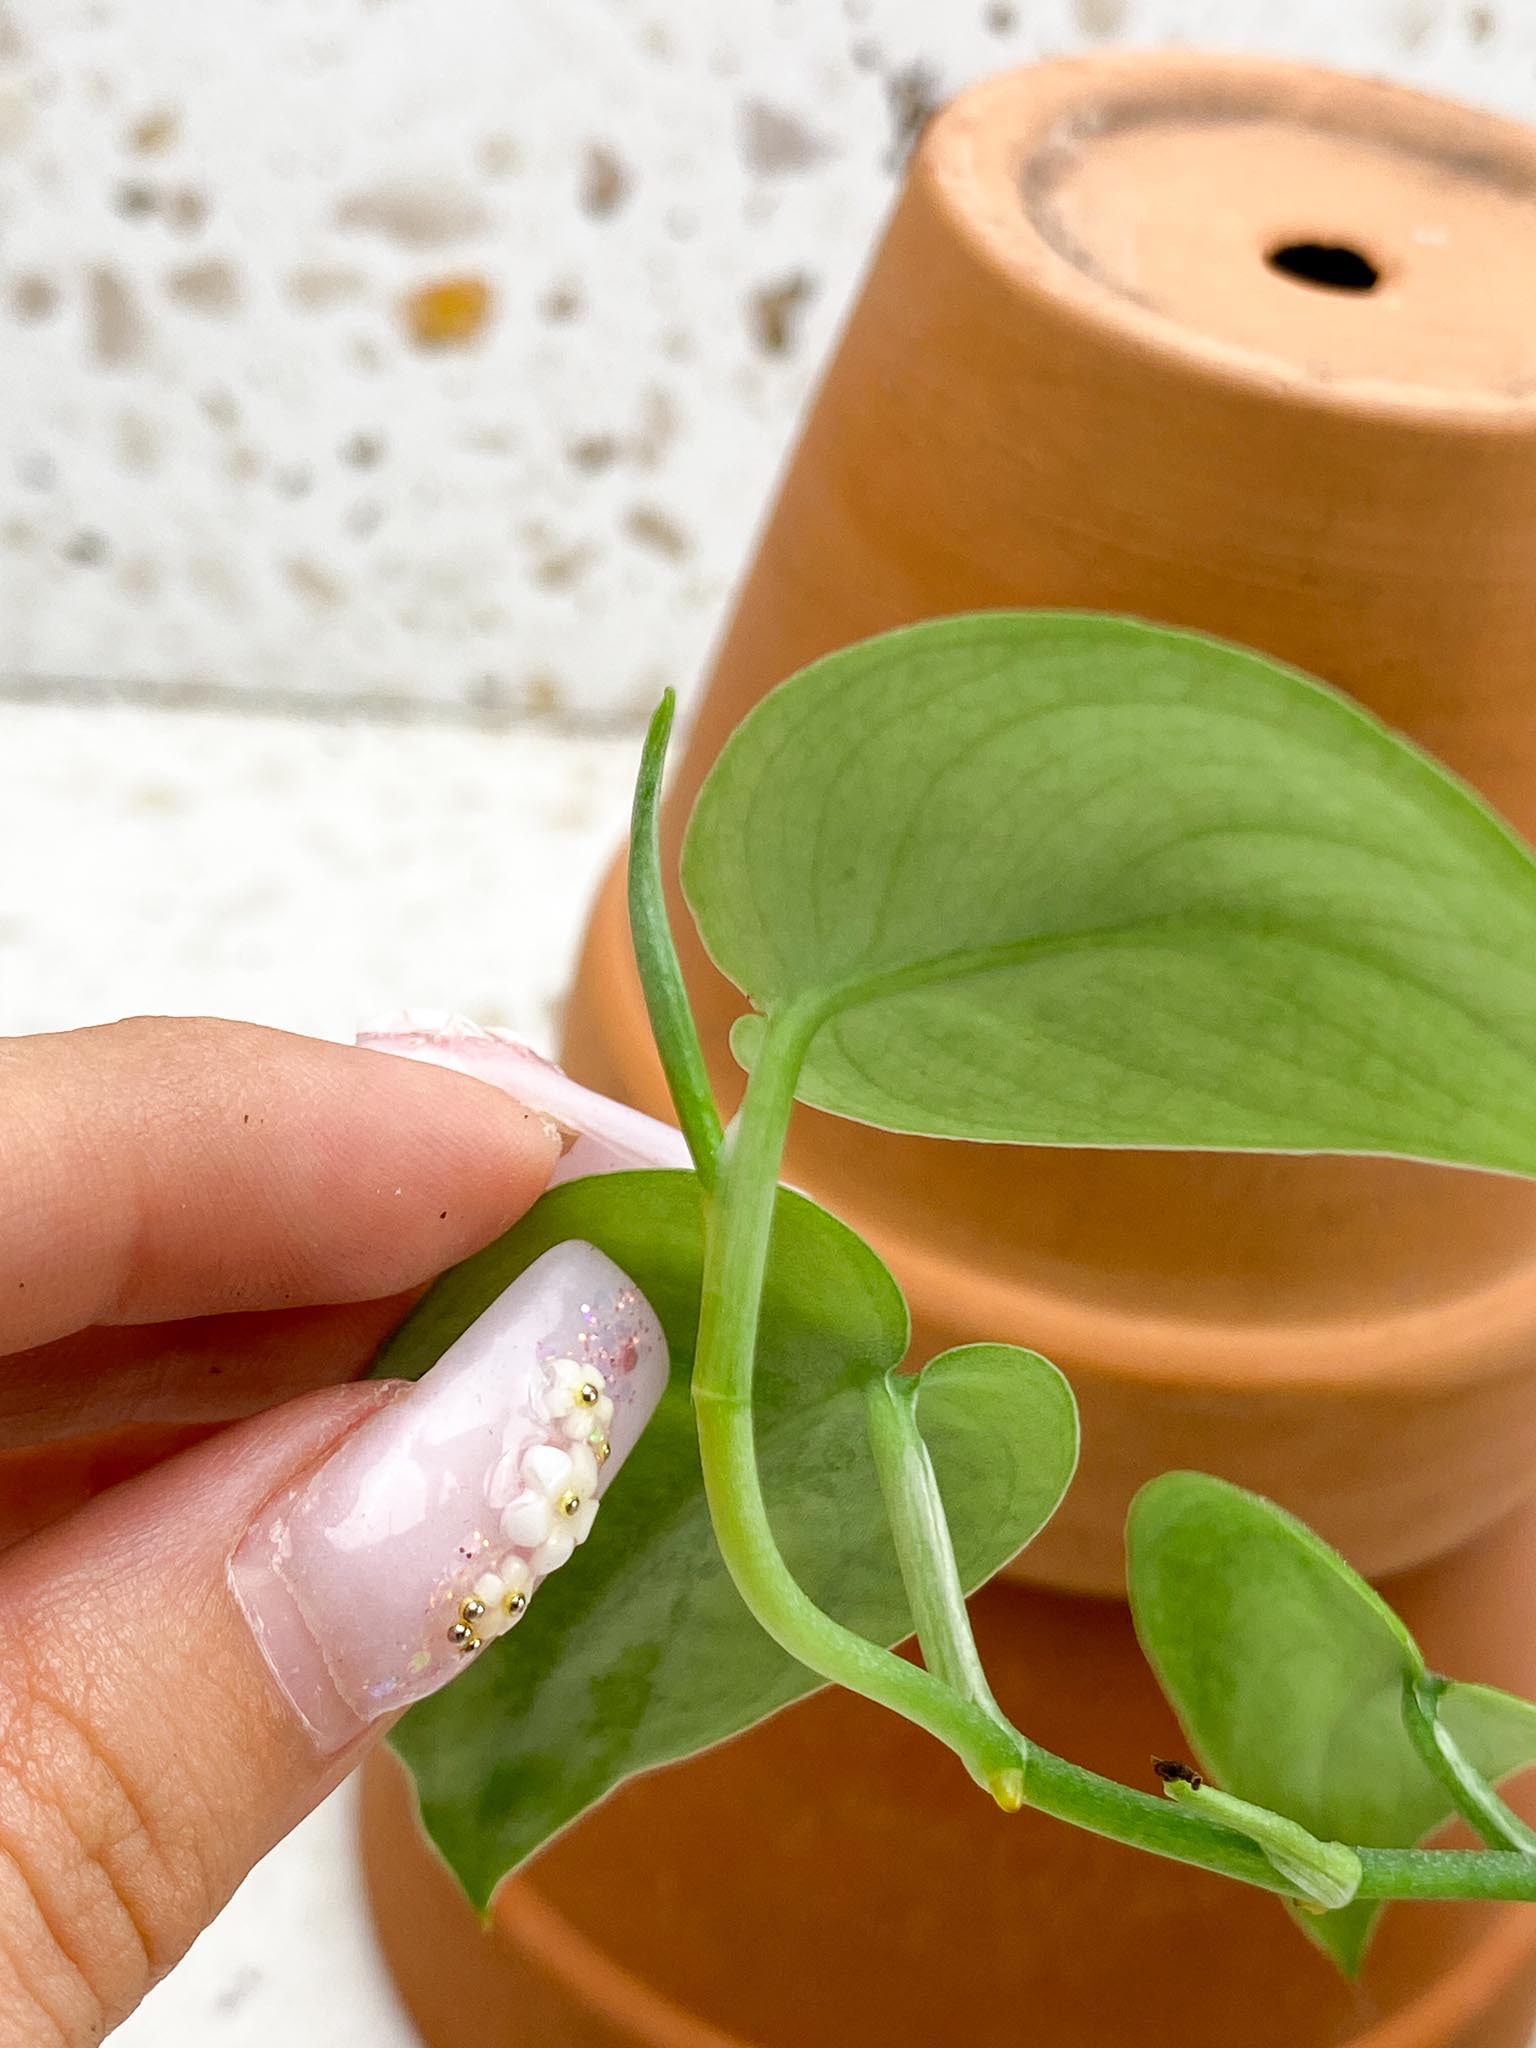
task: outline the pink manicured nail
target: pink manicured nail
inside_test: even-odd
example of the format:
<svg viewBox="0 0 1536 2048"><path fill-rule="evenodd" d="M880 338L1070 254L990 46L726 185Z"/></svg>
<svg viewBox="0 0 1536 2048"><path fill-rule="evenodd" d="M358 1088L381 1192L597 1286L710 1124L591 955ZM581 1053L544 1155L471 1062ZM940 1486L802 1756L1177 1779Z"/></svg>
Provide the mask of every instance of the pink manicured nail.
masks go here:
<svg viewBox="0 0 1536 2048"><path fill-rule="evenodd" d="M648 1304L620 1269L594 1246L573 1240L546 1252L472 1325L419 1382L360 1426L324 1463L270 1504L237 1548L230 1568L233 1588L278 1682L325 1750L339 1748L368 1723L438 1689L520 1619L545 1575L567 1561L590 1530L602 1495L653 1413L667 1380L666 1340Z"/></svg>
<svg viewBox="0 0 1536 2048"><path fill-rule="evenodd" d="M486 1028L446 1012L403 1009L375 1020L357 1033L357 1045L452 1068L497 1086L527 1107L547 1117L572 1142L556 1168L550 1184L604 1172L655 1167L688 1169L692 1164L685 1140L676 1129L582 1087L508 1031Z"/></svg>

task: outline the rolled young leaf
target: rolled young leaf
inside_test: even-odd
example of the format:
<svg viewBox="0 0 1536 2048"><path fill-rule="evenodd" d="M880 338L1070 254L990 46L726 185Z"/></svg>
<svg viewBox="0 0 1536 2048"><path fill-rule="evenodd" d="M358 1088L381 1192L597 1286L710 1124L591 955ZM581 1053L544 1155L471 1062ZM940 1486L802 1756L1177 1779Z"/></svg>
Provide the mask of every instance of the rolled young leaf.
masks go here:
<svg viewBox="0 0 1536 2048"><path fill-rule="evenodd" d="M1338 694L1262 656L1189 633L1080 613L992 613L931 622L865 642L812 665L761 702L728 741L702 789L684 847L684 888L710 955L761 1012L819 1018L797 1091L808 1103L886 1128L960 1138L1053 1144L1368 1151L1536 1173L1536 862L1470 791ZM739 1023L734 1044L750 1066L763 1022Z"/></svg>

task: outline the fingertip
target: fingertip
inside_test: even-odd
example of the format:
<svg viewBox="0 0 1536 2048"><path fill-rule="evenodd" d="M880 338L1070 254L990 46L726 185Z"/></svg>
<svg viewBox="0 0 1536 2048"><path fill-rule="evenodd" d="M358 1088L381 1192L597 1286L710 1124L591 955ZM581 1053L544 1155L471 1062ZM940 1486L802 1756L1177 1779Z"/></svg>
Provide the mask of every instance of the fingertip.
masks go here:
<svg viewBox="0 0 1536 2048"><path fill-rule="evenodd" d="M545 1190L560 1159L560 1137L539 1113L462 1073L379 1056L365 1049L335 1047L347 1066L337 1079L346 1092L333 1128L335 1147L330 1164L352 1206L360 1256L368 1270L359 1277L359 1292L373 1294L413 1285L476 1251L515 1223ZM365 1248L370 1241L386 1264L372 1269Z"/></svg>
<svg viewBox="0 0 1536 2048"><path fill-rule="evenodd" d="M414 1287L490 1241L537 1200L558 1162L558 1141L535 1111L458 1073L377 1057L357 1048L214 1019L135 1019L117 1025L0 1045L12 1155L0 1197L0 1341L10 1351L46 1343L78 1327L369 1299Z"/></svg>

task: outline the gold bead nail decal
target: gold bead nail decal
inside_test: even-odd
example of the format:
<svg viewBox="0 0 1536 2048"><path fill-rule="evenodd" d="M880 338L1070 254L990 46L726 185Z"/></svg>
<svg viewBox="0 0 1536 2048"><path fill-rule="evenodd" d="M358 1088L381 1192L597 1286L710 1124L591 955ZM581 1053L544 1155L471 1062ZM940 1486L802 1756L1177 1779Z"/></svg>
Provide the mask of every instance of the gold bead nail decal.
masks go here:
<svg viewBox="0 0 1536 2048"><path fill-rule="evenodd" d="M492 1642L522 1618L541 1579L567 1561L591 1530L597 1510L598 1471L613 1454L608 1431L615 1412L614 1402L593 1365L564 1355L546 1362L528 1416L510 1427L483 1485L490 1526L463 1555L468 1567L453 1590L457 1618L447 1630L448 1639L462 1655L470 1655ZM529 1437L529 1424L548 1433Z"/></svg>

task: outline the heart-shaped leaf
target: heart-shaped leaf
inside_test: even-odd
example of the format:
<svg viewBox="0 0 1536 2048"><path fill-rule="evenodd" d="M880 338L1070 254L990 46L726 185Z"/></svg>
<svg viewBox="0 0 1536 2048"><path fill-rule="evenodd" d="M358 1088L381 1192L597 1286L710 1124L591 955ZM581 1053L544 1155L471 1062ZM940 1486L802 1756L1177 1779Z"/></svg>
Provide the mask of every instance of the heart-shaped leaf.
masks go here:
<svg viewBox="0 0 1536 2048"><path fill-rule="evenodd" d="M684 848L684 887L710 955L764 1014L795 1004L821 1018L797 1090L808 1103L887 1128L973 1139L1046 1143L1378 1152L1536 1172L1536 862L1472 793L1336 693L1259 655L1187 633L1079 613L993 613L931 622L866 642L813 665L764 699L730 738L702 789ZM743 1019L733 1043L750 1066L762 1018Z"/></svg>
<svg viewBox="0 0 1536 2048"><path fill-rule="evenodd" d="M580 1559L544 1584L523 1622L445 1690L411 1710L393 1739L416 1777L426 1827L472 1898L485 1905L500 1878L627 1777L711 1746L815 1688L819 1680L775 1646L743 1606L718 1556L705 1503L688 1390L703 1265L699 1186L691 1175L657 1171L574 1181L549 1193L512 1232L439 1280L379 1359L378 1372L413 1378L426 1369L489 1302L552 1244L578 1238L598 1245L636 1281L666 1328L672 1360L671 1382L651 1426L616 1479ZM905 1303L885 1267L861 1240L803 1196L779 1192L757 1355L756 1412L760 1467L778 1542L810 1596L845 1624L885 1644L911 1633L910 1619L866 1436L863 1386L900 1359L908 1339ZM964 1586L979 1585L1036 1533L1064 1493L1076 1459L1076 1412L1062 1376L1035 1355L987 1346L941 1362L922 1392L921 1420L947 1504Z"/></svg>
<svg viewBox="0 0 1536 2048"><path fill-rule="evenodd" d="M1210 1476L1175 1471L1151 1482L1136 1496L1127 1525L1128 1589L1140 1641L1203 1767L1225 1790L1297 1821L1314 1835L1360 1847L1411 1847L1449 1818L1452 1798L1418 1755L1402 1717L1403 1682L1425 1676L1425 1661L1409 1633L1387 1604L1320 1538L1271 1502ZM1440 1702L1440 1714L1473 1766L1491 1783L1536 1760L1536 1707L1489 1687L1451 1683ZM1362 1901L1301 1923L1351 1973L1359 1968L1379 1905Z"/></svg>

